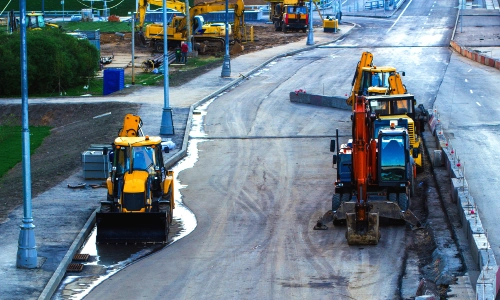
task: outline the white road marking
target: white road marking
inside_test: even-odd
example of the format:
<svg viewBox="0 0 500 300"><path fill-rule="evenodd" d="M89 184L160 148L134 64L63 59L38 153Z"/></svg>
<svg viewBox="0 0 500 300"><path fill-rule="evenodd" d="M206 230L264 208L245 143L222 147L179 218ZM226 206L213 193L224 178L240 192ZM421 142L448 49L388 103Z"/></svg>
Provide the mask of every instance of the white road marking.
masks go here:
<svg viewBox="0 0 500 300"><path fill-rule="evenodd" d="M478 102L475 103L479 106L480 106L482 105Z"/></svg>
<svg viewBox="0 0 500 300"><path fill-rule="evenodd" d="M404 13L411 3L413 1L411 0L410 1L408 4L401 13L393 24L387 31L388 34L389 32L396 24Z"/></svg>
<svg viewBox="0 0 500 300"><path fill-rule="evenodd" d="M473 90L470 90L470 93L473 94Z"/></svg>

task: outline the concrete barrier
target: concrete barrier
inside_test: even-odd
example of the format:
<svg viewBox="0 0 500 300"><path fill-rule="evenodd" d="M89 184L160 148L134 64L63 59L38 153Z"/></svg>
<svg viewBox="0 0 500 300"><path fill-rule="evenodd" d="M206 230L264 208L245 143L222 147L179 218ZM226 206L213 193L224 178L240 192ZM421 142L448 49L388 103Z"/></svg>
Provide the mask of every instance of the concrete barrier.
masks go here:
<svg viewBox="0 0 500 300"><path fill-rule="evenodd" d="M454 41L452 40L450 43L450 47L452 47L455 51L459 53L463 56L468 58L481 64L495 68L499 70L500 70L500 61L497 60L483 55L477 52L461 46Z"/></svg>
<svg viewBox="0 0 500 300"><path fill-rule="evenodd" d="M301 91L294 92L290 92L290 101L293 102L328 107L336 108L348 110L352 110L352 107L346 104L346 98L337 96L329 96L309 94L305 92Z"/></svg>

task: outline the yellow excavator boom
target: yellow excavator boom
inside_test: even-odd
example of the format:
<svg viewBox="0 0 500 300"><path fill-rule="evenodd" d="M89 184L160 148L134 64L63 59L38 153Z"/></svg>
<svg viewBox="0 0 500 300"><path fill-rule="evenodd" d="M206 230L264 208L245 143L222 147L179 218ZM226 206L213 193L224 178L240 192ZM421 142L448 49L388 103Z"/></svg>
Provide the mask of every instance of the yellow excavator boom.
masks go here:
<svg viewBox="0 0 500 300"><path fill-rule="evenodd" d="M362 68L367 67L371 67L373 62L373 56L374 55L369 52L363 52L361 58L361 59L358 63L353 79L352 84L352 88L350 96L347 99L347 104L351 106L354 106L355 101L357 94L356 94L360 87L361 86Z"/></svg>

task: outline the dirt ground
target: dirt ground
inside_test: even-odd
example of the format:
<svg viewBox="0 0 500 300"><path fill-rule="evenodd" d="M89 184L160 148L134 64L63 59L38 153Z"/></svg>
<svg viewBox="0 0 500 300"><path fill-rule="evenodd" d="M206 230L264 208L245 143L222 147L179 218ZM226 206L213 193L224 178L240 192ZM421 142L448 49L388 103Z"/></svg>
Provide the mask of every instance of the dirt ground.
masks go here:
<svg viewBox="0 0 500 300"><path fill-rule="evenodd" d="M275 31L273 24L258 23L246 25L247 41L243 43L244 50L239 53L231 53L231 58L280 45L295 42L307 38L307 33L297 32L291 32L284 34L280 31ZM103 32L100 37L101 45L101 56L106 57L114 55L115 57L122 56L128 61L130 60L132 35L126 32L123 37L114 33ZM169 68L169 85L175 87L211 69L220 67L222 64L222 60L194 69L190 65L188 73L185 67L171 65ZM136 39L136 46L134 50L135 64L135 70L136 74L142 72L141 63L160 54L153 52L153 48L144 45L140 45ZM132 69L129 64L129 67L125 69L125 74L130 74ZM222 57L225 53L219 53L214 56ZM253 41L251 41L251 28L253 31Z"/></svg>
<svg viewBox="0 0 500 300"><path fill-rule="evenodd" d="M133 104L109 103L98 103L94 104L58 104L30 105L29 112L30 125L44 125L53 127L50 136L45 139L43 143L31 156L31 164L32 198L67 178L81 167L81 152L85 151L93 144L108 144L113 140L121 126L126 113L138 113L138 106ZM23 191L22 166L20 162L0 179L0 224L6 221L10 212L23 203ZM288 33L276 32L272 24L257 24L253 26L255 42L245 44L245 50L239 54L231 55L233 57L267 48L300 40L307 36L303 33ZM131 49L131 34L126 32L123 38L115 33L102 32L101 37L101 56L125 54L130 55ZM0 125L9 124L21 125L21 105L5 105L0 111ZM182 72L183 76L178 82L185 82L185 78L193 78L197 75L212 68L219 67L221 62L214 65ZM139 56L153 55L151 49L136 46L135 53ZM94 119L93 117L110 112L111 114L102 118ZM176 72L176 68L169 68L172 72ZM126 68L125 73L129 72L131 68Z"/></svg>

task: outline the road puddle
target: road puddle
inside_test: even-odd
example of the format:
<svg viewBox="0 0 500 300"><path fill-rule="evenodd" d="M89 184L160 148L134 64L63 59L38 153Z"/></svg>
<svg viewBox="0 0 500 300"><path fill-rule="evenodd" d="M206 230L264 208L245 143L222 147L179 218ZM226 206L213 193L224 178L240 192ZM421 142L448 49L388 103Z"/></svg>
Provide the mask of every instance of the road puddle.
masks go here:
<svg viewBox="0 0 500 300"><path fill-rule="evenodd" d="M183 202L181 190L188 186L182 184L178 178L179 173L187 169L193 168L198 159L198 143L204 142L206 135L203 129L203 119L207 112L207 108L215 99L215 98L196 108L194 115L193 113L191 130L189 134L190 138L187 149L187 156L172 167L174 174L174 189L175 207L173 217L173 222L170 228L169 241L165 244L130 244L126 245L96 244L96 229L95 227L78 253L85 254L90 254L89 261L81 262L84 266L82 272L68 272L56 292L52 298L57 300L64 299L83 299L92 289L124 268L152 254L165 248L186 236L196 228L197 224L196 217Z"/></svg>

